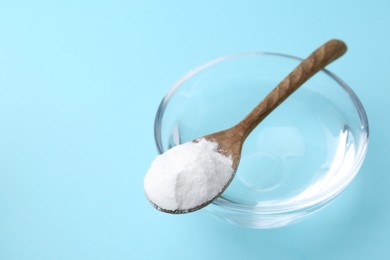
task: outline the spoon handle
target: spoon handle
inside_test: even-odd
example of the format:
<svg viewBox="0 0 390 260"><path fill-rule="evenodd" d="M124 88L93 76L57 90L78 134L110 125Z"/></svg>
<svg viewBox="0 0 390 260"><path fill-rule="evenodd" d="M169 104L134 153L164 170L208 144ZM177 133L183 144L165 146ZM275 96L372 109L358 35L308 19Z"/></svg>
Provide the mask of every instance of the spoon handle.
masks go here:
<svg viewBox="0 0 390 260"><path fill-rule="evenodd" d="M344 42L334 39L327 42L321 46L305 59L288 75L242 120L236 127L240 128L244 140L254 128L271 112L306 81L316 73L327 65L341 56L346 52L347 48Z"/></svg>

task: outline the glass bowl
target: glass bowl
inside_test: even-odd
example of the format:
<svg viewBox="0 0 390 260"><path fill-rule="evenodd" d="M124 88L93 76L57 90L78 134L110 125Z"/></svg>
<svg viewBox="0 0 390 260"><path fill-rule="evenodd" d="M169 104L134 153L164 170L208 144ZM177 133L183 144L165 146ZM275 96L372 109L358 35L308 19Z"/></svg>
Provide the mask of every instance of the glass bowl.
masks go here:
<svg viewBox="0 0 390 260"><path fill-rule="evenodd" d="M325 69L317 73L266 118L248 137L243 146L241 161L234 179L223 195L204 209L222 219L240 226L252 228L270 228L284 226L320 209L335 199L355 177L365 157L368 140L368 122L364 108L355 93L339 78ZM228 128L236 124L256 106L300 61L297 57L274 53L242 53L216 59L196 68L185 75L172 87L163 99L158 109L155 121L155 140L160 154L174 146L214 132Z"/></svg>

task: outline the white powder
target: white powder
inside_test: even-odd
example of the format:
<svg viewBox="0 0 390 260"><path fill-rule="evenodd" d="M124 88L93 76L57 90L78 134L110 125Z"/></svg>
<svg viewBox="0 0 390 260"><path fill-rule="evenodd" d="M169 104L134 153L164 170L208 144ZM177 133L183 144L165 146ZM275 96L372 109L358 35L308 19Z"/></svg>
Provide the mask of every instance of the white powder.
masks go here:
<svg viewBox="0 0 390 260"><path fill-rule="evenodd" d="M146 195L150 201L160 208L173 211L176 210L187 210L201 205L209 201L221 192L232 176L233 172L231 159L217 152L218 147L217 143L208 141L202 138L198 142L188 142L174 147L157 157L153 162L144 179L144 188Z"/></svg>

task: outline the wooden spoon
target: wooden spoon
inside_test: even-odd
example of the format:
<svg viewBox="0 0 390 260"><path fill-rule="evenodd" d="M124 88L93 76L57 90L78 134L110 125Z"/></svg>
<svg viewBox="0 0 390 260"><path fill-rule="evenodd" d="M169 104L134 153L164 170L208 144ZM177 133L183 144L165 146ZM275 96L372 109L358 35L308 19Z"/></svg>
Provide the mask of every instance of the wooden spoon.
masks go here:
<svg viewBox="0 0 390 260"><path fill-rule="evenodd" d="M344 42L337 40L330 40L321 46L305 59L288 75L240 122L231 128L218 132L204 136L205 139L213 142L217 142L219 146L218 151L222 154L232 159L232 167L234 172L229 180L219 194L209 201L190 209L170 211L159 208L159 210L176 214L191 212L199 209L205 207L221 195L231 182L238 167L240 160L242 147L246 138L255 127L269 114L306 81L316 73L327 65L341 56L346 52L347 48ZM199 138L193 141L197 142Z"/></svg>

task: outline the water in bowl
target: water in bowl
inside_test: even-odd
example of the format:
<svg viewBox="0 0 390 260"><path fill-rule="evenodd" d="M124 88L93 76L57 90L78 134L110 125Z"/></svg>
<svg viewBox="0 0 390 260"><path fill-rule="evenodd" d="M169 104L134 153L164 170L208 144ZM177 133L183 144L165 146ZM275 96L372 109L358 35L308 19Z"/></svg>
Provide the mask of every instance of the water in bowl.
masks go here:
<svg viewBox="0 0 390 260"><path fill-rule="evenodd" d="M299 90L268 116L248 137L243 148L241 161L235 177L227 190L223 193L223 198L237 203L260 206L282 205L312 197L312 193L317 194L329 189L342 178L343 174L338 174L344 168L348 169L354 161L355 152L354 137L344 116L329 98L314 90L307 88ZM197 106L183 106L182 115L172 122L168 147L170 147L203 135L217 131L233 125L245 115L258 101L258 97L248 96L246 104L234 104L234 96L222 99L231 101L228 105L202 98L196 102ZM187 96L194 102L195 94ZM235 91L231 91L226 95L235 95ZM243 109L235 109L239 106Z"/></svg>

